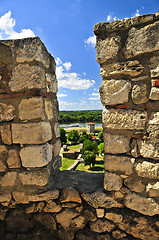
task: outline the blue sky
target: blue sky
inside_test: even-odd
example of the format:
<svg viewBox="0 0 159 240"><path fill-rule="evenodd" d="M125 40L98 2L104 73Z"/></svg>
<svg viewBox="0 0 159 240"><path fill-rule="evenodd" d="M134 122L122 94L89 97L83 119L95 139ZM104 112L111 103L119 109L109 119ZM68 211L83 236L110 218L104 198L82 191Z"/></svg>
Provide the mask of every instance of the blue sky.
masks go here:
<svg viewBox="0 0 159 240"><path fill-rule="evenodd" d="M104 21L112 21L117 19L121 19L149 13L155 13L159 11L159 0L106 0L29 0L25 1L21 0L0 0L0 39L21 38L33 36L39 36L44 43L48 50L54 57L57 63L57 74L59 86L58 98L60 105L60 110L84 110L103 109L103 108L100 102L98 89L101 83L100 70L98 63L96 62L95 39L93 32L93 27L96 23Z"/></svg>

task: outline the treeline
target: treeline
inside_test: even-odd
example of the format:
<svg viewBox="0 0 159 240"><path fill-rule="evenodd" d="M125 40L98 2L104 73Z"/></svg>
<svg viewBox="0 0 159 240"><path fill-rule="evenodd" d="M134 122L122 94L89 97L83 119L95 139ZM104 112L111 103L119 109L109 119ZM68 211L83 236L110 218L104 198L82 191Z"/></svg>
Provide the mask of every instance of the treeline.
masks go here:
<svg viewBox="0 0 159 240"><path fill-rule="evenodd" d="M88 111L84 110L86 111L60 111L59 118L59 123L63 124L68 123L73 123L82 122L80 123L89 122L97 122L101 123L102 121L102 110L86 110Z"/></svg>

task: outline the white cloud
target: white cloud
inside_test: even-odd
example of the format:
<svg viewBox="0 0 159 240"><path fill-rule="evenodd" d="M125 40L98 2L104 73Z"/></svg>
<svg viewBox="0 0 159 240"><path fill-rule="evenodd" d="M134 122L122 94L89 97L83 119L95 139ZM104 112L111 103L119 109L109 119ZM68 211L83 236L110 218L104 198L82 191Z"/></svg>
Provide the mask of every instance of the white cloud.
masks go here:
<svg viewBox="0 0 159 240"><path fill-rule="evenodd" d="M95 47L96 41L96 36L94 35L95 36L90 36L89 38L84 41L87 45L84 46L91 45L93 47Z"/></svg>
<svg viewBox="0 0 159 240"><path fill-rule="evenodd" d="M67 97L69 95L65 94L61 93L62 94L58 93L57 96L60 97Z"/></svg>
<svg viewBox="0 0 159 240"><path fill-rule="evenodd" d="M95 97L94 97L90 97L89 100L99 100L98 96L97 98Z"/></svg>
<svg viewBox="0 0 159 240"><path fill-rule="evenodd" d="M133 17L136 17L140 15L139 11L141 10L137 9L135 15L134 13Z"/></svg>
<svg viewBox="0 0 159 240"><path fill-rule="evenodd" d="M99 93L92 93L92 96L99 96Z"/></svg>
<svg viewBox="0 0 159 240"><path fill-rule="evenodd" d="M71 67L72 64L69 62L65 62L63 65L67 71L69 71Z"/></svg>
<svg viewBox="0 0 159 240"><path fill-rule="evenodd" d="M115 17L114 14L111 12L110 11L106 18L107 22L114 21L118 20L117 19L116 15Z"/></svg>
<svg viewBox="0 0 159 240"><path fill-rule="evenodd" d="M55 61L57 65L61 65L62 63L61 59L58 57L57 57Z"/></svg>
<svg viewBox="0 0 159 240"><path fill-rule="evenodd" d="M63 101L59 101L60 108L61 107L68 106L77 105L79 103L73 102L69 102Z"/></svg>
<svg viewBox="0 0 159 240"><path fill-rule="evenodd" d="M7 13L0 17L0 39L18 39L30 37L34 37L35 36L34 32L30 29L22 29L21 32L17 33L19 32L14 31L14 28L16 23L15 18L14 20L11 16L11 11L8 11Z"/></svg>
<svg viewBox="0 0 159 240"><path fill-rule="evenodd" d="M56 74L58 81L58 86L64 88L75 90L84 90L89 88L95 84L95 81L93 80L80 78L82 77L78 74L74 72L66 72L66 70L68 71L70 69L71 65L71 63L69 62L62 63L62 62L59 58L55 61L61 66L57 66L56 69Z"/></svg>

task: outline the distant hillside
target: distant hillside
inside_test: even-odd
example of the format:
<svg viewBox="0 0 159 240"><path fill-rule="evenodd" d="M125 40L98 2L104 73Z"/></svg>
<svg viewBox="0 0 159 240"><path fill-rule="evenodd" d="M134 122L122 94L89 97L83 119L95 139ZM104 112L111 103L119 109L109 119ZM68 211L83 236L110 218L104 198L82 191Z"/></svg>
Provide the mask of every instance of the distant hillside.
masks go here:
<svg viewBox="0 0 159 240"><path fill-rule="evenodd" d="M84 122L100 122L101 124L102 120L102 110L85 110L81 111L60 111L59 118L59 123L64 124L62 123L67 123Z"/></svg>

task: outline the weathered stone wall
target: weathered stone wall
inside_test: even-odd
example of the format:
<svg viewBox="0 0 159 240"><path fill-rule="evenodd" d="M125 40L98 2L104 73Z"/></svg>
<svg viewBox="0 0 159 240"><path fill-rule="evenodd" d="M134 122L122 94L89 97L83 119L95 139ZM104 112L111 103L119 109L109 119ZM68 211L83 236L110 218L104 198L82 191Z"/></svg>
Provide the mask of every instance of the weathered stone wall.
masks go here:
<svg viewBox="0 0 159 240"><path fill-rule="evenodd" d="M159 189L158 185L159 171L159 103L158 82L159 72L158 68L159 50L158 30L159 22L158 13L110 23L100 23L94 26L94 31L97 37L97 60L101 66L102 83L100 89L101 101L105 107L103 111L103 120L105 151L105 175L101 174L76 171L58 172L60 143L59 141L58 110L56 96L56 82L54 61L38 38L1 42L2 53L1 60L1 92L0 96L1 102L1 165L0 182L1 186L0 203L0 239L31 239L92 240L132 239L159 240Z"/></svg>

